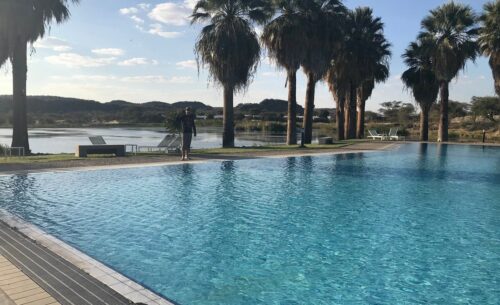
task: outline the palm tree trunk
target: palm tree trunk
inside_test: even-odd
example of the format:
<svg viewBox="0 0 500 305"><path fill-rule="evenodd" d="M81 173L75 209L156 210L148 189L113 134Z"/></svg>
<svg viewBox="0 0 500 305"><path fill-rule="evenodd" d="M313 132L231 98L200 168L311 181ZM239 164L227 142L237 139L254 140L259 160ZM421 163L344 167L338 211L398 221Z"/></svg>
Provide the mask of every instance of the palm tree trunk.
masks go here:
<svg viewBox="0 0 500 305"><path fill-rule="evenodd" d="M340 95L335 99L335 95L334 94L334 99L336 100L336 114L337 134L338 140L343 140L345 139L344 128L344 118L345 114L344 110L345 104L345 96Z"/></svg>
<svg viewBox="0 0 500 305"><path fill-rule="evenodd" d="M349 86L349 90L347 95L348 97L346 101L345 109L345 139L352 139L356 138L356 86L351 82Z"/></svg>
<svg viewBox="0 0 500 305"><path fill-rule="evenodd" d="M441 81L440 86L440 116L438 136L438 142L444 142L448 141L448 111L449 89L449 81Z"/></svg>
<svg viewBox="0 0 500 305"><path fill-rule="evenodd" d="M429 121L429 116L430 106L425 105L427 106L421 106L420 123L420 141L428 141Z"/></svg>
<svg viewBox="0 0 500 305"><path fill-rule="evenodd" d="M364 132L365 116L365 108L366 100L364 99L362 87L360 87L357 91L357 121L356 134L356 138L361 139L363 139L365 131Z"/></svg>
<svg viewBox="0 0 500 305"><path fill-rule="evenodd" d="M233 99L234 89L232 85L227 85L227 83L224 87L224 95L223 124L223 148L229 148L234 147L234 120Z"/></svg>
<svg viewBox="0 0 500 305"><path fill-rule="evenodd" d="M24 147L25 153L29 155L30 151L28 136L27 115L27 98L26 93L27 71L27 43L18 36L14 42L14 48L11 63L12 61L13 83L13 126L12 147Z"/></svg>
<svg viewBox="0 0 500 305"><path fill-rule="evenodd" d="M500 54L496 53L490 57L489 61L490 67L491 67L494 80L494 85L496 94L500 97Z"/></svg>
<svg viewBox="0 0 500 305"><path fill-rule="evenodd" d="M316 80L313 73L308 73L307 75L308 79L306 93L305 107L304 116L303 126L304 130L304 143L309 145L312 141L312 137L313 119L314 106L315 90Z"/></svg>
<svg viewBox="0 0 500 305"><path fill-rule="evenodd" d="M287 131L287 145L293 145L297 144L296 121L296 111L297 107L296 94L296 70L292 69L288 71L288 108Z"/></svg>

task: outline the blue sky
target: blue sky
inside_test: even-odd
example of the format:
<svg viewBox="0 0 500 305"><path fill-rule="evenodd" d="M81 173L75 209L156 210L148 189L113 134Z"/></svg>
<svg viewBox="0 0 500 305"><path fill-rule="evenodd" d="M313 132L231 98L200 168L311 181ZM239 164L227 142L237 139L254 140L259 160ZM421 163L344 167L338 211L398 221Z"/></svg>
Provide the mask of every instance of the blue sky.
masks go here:
<svg viewBox="0 0 500 305"><path fill-rule="evenodd" d="M48 36L35 44L34 51L29 60L28 95L53 95L93 99L104 102L119 99L140 103L155 100L170 102L182 100L198 100L214 106L222 106L221 90L207 81L207 75L203 70L198 76L193 47L201 26L190 26L187 19L195 0L178 1L112 0L81 0L80 5L71 7L72 17L67 23L53 26ZM447 1L428 0L422 1L400 0L347 0L343 2L349 7L368 6L373 7L375 15L380 16L386 25L386 36L392 44L391 78L385 83L378 85L367 105L369 110L377 110L380 103L392 100L413 101L411 95L403 89L399 76L405 69L401 56L408 43L415 38L420 28L420 21L430 10ZM258 102L265 98L287 99L284 74L263 57L258 72L248 90L235 96L235 103ZM485 58L481 58L475 64L469 63L465 72L452 82L450 93L452 99L467 102L474 96L494 95L493 82L490 69ZM325 85L321 83L317 86L316 107L334 107L334 103ZM6 66L0 70L0 94L12 94L10 68ZM305 80L301 72L298 81L298 103L303 104L305 93ZM486 1L482 0L457 1L470 4L478 13Z"/></svg>

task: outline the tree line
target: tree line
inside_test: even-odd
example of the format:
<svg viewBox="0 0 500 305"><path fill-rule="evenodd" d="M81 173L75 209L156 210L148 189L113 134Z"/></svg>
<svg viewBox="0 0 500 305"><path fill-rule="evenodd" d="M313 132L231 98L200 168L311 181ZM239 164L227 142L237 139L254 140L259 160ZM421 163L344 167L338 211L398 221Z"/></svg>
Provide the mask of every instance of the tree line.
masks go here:
<svg viewBox="0 0 500 305"><path fill-rule="evenodd" d="M379 17L374 16L371 8L361 7L350 10L339 0L201 0L196 3L190 22L204 24L195 44L195 51L199 65L208 69L210 77L223 88L223 147L234 147L234 115L233 98L235 93L248 87L255 73L264 47L273 61L287 71L288 103L287 144L296 144L297 74L301 67L307 78L303 125L305 142L311 143L316 83L322 80L327 83L336 104L337 133L339 139L363 138L364 134L364 118L365 104L377 84L386 80L389 75L390 44L384 34L384 24ZM422 28L415 42L411 43L403 57L409 68L401 78L422 109L421 140L427 139L428 121L428 110L440 95L439 141L448 141L448 107L449 83L464 67L467 61L474 60L481 54L488 57L495 81L496 92L500 95L500 0L486 3L481 15L477 16L470 6L449 2L433 10L422 20ZM44 36L51 24L64 22L70 16L69 5L80 0L0 0L0 66L10 59L13 76L13 133L12 146L23 147L29 152L27 124L26 90L28 46ZM264 25L264 30L260 37L255 33L254 25Z"/></svg>
<svg viewBox="0 0 500 305"><path fill-rule="evenodd" d="M289 109L288 113L287 144L296 144L296 78L297 72L301 67L307 78L303 126L305 143L310 143L312 134L312 119L316 83L322 80L327 83L336 104L337 135L340 140L364 137L365 103L372 93L377 83L387 80L389 74L390 44L384 35L384 24L379 17L374 16L371 8L361 7L350 10L339 0L249 0L199 0L191 17L192 23L207 22L196 41L195 50L199 65L207 68L211 78L224 88L224 126L223 147L234 147L234 128L233 95L249 86L260 59L262 43L273 61L287 72L288 97ZM415 42L411 43L402 57L409 68L402 74L402 80L421 108L421 123L420 140L428 140L428 115L439 94L440 113L438 141L448 141L448 118L449 84L465 66L468 60L474 61L481 54L488 57L495 81L495 92L500 95L500 0L496 0L486 4L481 15L477 16L470 6L449 2L434 9L421 21L421 30ZM265 26L262 34L259 38L254 30L256 24Z"/></svg>

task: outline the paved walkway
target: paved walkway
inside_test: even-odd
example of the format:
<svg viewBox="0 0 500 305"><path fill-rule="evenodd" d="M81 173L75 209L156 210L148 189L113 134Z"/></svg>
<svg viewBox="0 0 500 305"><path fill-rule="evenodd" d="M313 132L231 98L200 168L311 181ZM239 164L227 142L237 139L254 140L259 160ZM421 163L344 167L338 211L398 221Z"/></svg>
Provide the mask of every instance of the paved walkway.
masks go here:
<svg viewBox="0 0 500 305"><path fill-rule="evenodd" d="M62 305L58 302L43 289L33 281L14 265L0 254L0 304L5 305Z"/></svg>
<svg viewBox="0 0 500 305"><path fill-rule="evenodd" d="M50 304L71 305L129 305L131 302L110 288L66 261L52 252L29 240L0 221L0 254L3 259L0 264L0 287L16 305L46 305ZM32 295L31 288L36 289L36 293Z"/></svg>

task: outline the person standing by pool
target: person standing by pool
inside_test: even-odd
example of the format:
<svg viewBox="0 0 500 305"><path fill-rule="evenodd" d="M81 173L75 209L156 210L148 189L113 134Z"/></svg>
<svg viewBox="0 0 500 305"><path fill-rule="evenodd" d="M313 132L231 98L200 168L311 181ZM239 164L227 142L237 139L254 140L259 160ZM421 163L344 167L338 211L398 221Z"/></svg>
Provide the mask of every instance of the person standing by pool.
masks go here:
<svg viewBox="0 0 500 305"><path fill-rule="evenodd" d="M195 117L192 112L190 107L186 107L184 114L180 118L181 123L182 127L182 161L189 160L189 156L192 139L193 133L196 138L197 132L196 133Z"/></svg>

